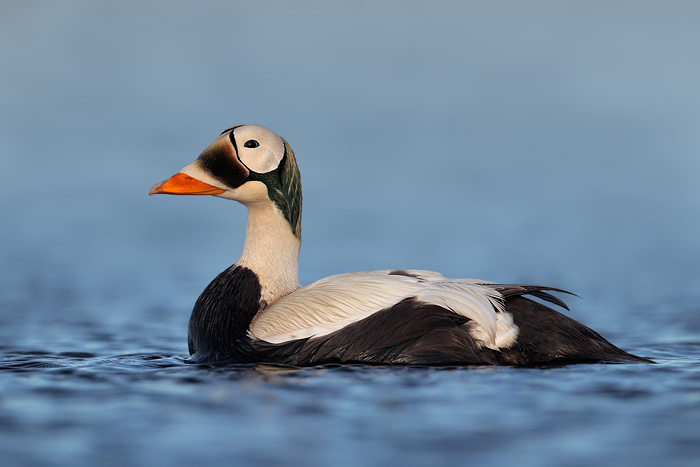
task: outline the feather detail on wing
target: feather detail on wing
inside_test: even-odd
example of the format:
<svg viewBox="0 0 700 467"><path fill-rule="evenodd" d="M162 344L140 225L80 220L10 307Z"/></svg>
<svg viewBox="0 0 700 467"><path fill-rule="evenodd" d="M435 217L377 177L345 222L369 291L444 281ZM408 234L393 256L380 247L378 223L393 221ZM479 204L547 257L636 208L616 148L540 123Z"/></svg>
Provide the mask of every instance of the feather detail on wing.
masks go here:
<svg viewBox="0 0 700 467"><path fill-rule="evenodd" d="M567 310L569 310L569 308L564 301L545 291L551 291L576 296L576 294L562 289L551 287L531 285L509 284L502 284L486 282L480 282L486 286L492 288L498 291L506 300L510 297L526 295L529 295L554 304Z"/></svg>
<svg viewBox="0 0 700 467"><path fill-rule="evenodd" d="M282 298L257 314L250 326L250 336L273 343L280 343L296 339L322 336L331 333L409 298L440 306L471 320L470 334L484 346L495 350L508 347L514 343L518 334L518 329L510 315L504 311L503 295L493 286L469 279L449 279L435 272L411 270L382 270L350 273L328 277L296 291Z"/></svg>

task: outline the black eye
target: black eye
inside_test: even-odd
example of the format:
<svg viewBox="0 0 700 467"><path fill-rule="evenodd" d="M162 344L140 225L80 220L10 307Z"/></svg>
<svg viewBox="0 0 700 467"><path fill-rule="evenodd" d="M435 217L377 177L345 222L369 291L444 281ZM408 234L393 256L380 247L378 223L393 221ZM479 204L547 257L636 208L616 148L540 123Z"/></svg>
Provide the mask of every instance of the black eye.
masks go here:
<svg viewBox="0 0 700 467"><path fill-rule="evenodd" d="M244 145L244 147L249 148L255 148L259 146L259 143L255 140L248 140Z"/></svg>

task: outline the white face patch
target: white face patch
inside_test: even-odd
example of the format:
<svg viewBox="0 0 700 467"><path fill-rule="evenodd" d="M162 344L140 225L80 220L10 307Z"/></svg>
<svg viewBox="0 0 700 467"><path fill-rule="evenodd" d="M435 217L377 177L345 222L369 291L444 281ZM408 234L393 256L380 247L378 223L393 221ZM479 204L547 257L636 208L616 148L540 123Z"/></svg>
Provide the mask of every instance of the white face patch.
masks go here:
<svg viewBox="0 0 700 467"><path fill-rule="evenodd" d="M235 138L238 156L240 160L249 170L259 173L266 173L274 170L278 167L284 156L284 144L282 138L267 128L257 125L244 125L233 130L233 137Z"/></svg>

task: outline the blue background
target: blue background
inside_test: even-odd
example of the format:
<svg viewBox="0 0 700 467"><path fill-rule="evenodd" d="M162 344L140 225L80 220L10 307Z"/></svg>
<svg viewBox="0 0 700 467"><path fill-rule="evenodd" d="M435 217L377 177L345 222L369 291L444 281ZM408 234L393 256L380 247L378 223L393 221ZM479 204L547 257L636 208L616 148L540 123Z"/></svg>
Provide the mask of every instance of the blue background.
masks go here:
<svg viewBox="0 0 700 467"><path fill-rule="evenodd" d="M102 359L122 355L186 356L186 324L192 304L209 280L237 259L244 237L245 209L234 203L208 197L146 197L149 188L191 162L224 128L243 122L268 126L291 142L301 168L305 199L300 277L303 285L336 272L400 267L436 270L449 276L552 285L576 292L570 314L625 348L660 359L679 371L677 385L645 403L666 414L670 398L685 401L667 421L665 436L630 431L644 417L639 403L622 416L623 429L597 418L590 428L608 438L651 443L636 465L675 453L677 462L698 460L698 449L685 437L699 415L698 373L700 239L700 4L692 1L445 1L265 2L184 1L3 1L0 8L0 334L7 357L27 362L28 351L90 353L82 360L67 354L59 366L101 374L112 367ZM31 439L61 439L61 428L51 428L53 400L40 389L56 387L56 373L30 373L34 379L8 382L0 413L16 423L4 445L17 461L48 461L28 447ZM377 433L372 442L329 430L352 448L329 456L328 444L306 445L321 463L351 459L356 449L379 453L378 459L390 459L403 450ZM177 430L186 424L164 424L146 410L140 444L119 429L113 462L140 459L140 453L170 445L145 436L155 430ZM101 450L70 431L71 449L54 447L56 462L94 462ZM480 434L479 418L445 408L431 429L438 436L469 424ZM472 373L460 373L464 386L427 372L439 389L425 396L423 409L461 387L469 393ZM198 459L262 461L249 449L234 444L228 453L209 446ZM96 399L84 418L69 409L56 420L76 420L78 433L93 431L103 410ZM531 396L541 403L567 396L577 384L562 376L553 387L533 389ZM581 433L570 433L550 460L579 461ZM348 382L332 374L303 373L313 384L339 391ZM117 359L121 373L106 383L120 386L141 368L138 360ZM422 378L389 372L402 401ZM343 417L332 411L309 421L311 430L342 425ZM547 463L539 449L504 453L505 459ZM656 369L631 386L654 389L665 379ZM633 450L617 449L584 460L634 459ZM540 414L514 411L511 436ZM630 386L628 370L618 370L601 387ZM87 387L68 378L68 391L77 408ZM543 377L503 371L519 385ZM123 405L106 414L117 428L129 422L118 417ZM560 426L562 419L549 412L541 420L544 426ZM380 374L361 371L348 390ZM282 429L278 442L302 449L293 437ZM442 451L459 459L465 447L451 444ZM423 452L410 455L416 463L440 460ZM209 427L212 413L195 411L195 419ZM499 452L481 451L481 459L492 461ZM294 397L272 385L275 397ZM400 403L399 417L414 418ZM223 393L236 394L241 388L224 386ZM348 395L359 407L373 404ZM286 452L266 461L284 462ZM173 407L191 402L173 398ZM261 438L273 430L261 425ZM114 433L97 431L102 440Z"/></svg>

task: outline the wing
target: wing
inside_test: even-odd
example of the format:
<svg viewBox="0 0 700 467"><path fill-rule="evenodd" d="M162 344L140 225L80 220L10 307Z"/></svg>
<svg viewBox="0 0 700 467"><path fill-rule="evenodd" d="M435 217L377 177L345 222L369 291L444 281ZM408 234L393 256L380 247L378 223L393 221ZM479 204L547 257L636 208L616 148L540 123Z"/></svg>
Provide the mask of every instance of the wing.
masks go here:
<svg viewBox="0 0 700 467"><path fill-rule="evenodd" d="M525 298L531 296L568 309L565 303L548 292L570 293L560 289L531 285L501 284L463 279L448 279L436 273L408 270L387 270L353 273L330 277L294 292L257 315L251 327L251 340L245 342L256 356L263 355L270 361L299 365L339 362L355 362L379 364L494 364L524 366L602 361L631 362L652 362L648 359L630 354L616 347L591 329L541 303Z"/></svg>
<svg viewBox="0 0 700 467"><path fill-rule="evenodd" d="M297 339L324 336L371 316L379 311L387 309L409 298L421 303L436 305L471 320L470 333L476 342L491 349L506 348L516 341L518 330L509 314L505 312L502 293L489 284L468 279L449 279L435 272L412 270L381 270L350 273L328 277L296 291L285 297L258 313L251 324L249 333L251 337L274 343L282 343Z"/></svg>

